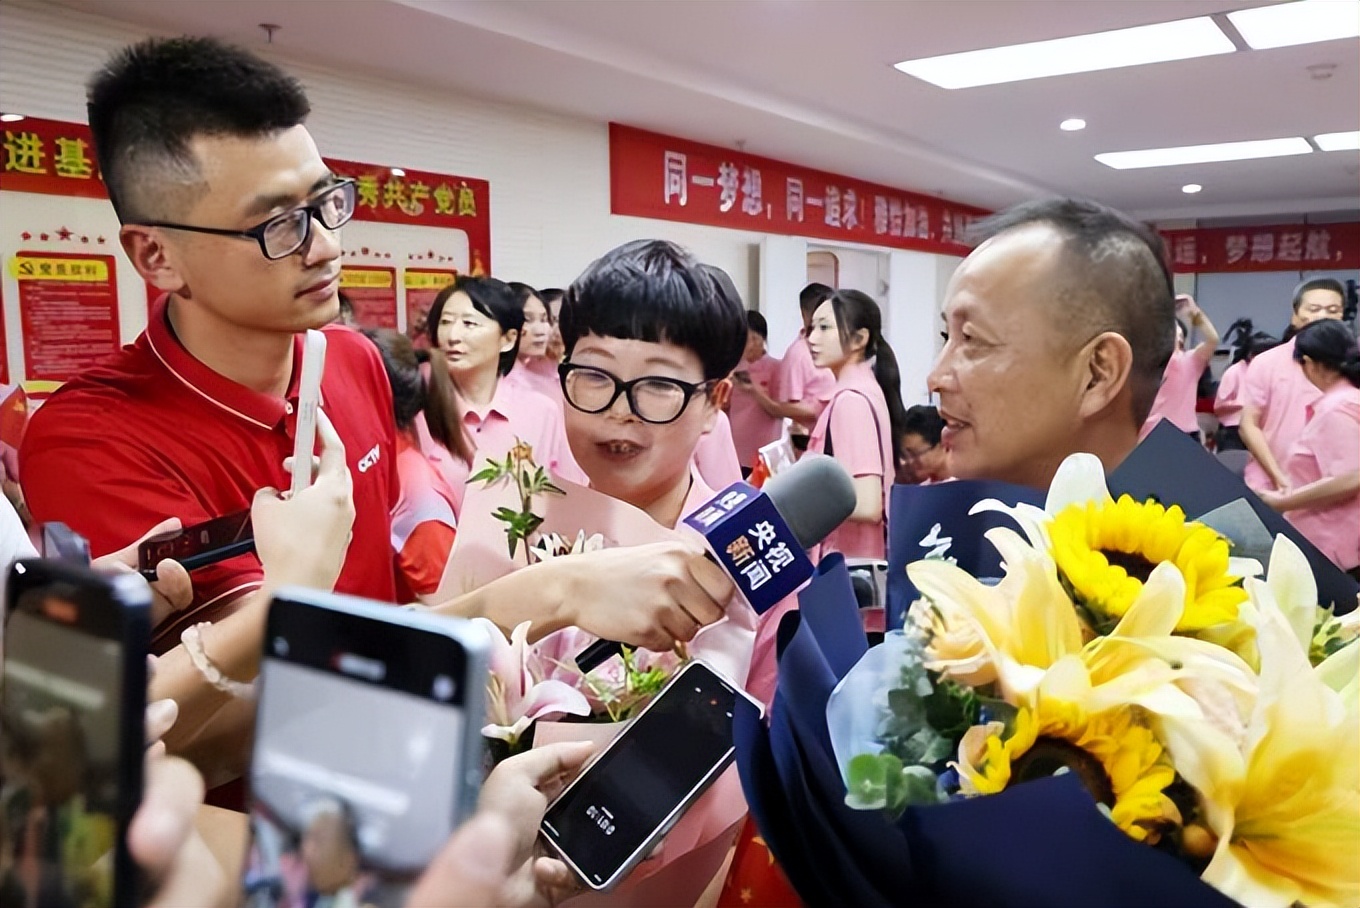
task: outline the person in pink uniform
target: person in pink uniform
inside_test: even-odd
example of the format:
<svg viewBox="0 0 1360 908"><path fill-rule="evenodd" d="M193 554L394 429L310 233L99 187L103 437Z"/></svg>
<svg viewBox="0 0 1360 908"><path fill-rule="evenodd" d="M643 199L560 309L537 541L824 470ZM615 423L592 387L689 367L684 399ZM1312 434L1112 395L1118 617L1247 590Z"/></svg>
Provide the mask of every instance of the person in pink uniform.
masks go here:
<svg viewBox="0 0 1360 908"><path fill-rule="evenodd" d="M566 350L563 378L567 433L574 455L597 490L644 511L660 526L671 528L710 499L713 490L693 467L694 452L704 434L712 431L728 391L727 377L740 360L745 340L744 312L686 252L665 241L632 241L591 264L568 290L559 324ZM747 810L735 773L729 768L662 842L658 869L644 862L619 888L592 904L693 905L721 868ZM713 600L695 602L696 622L711 623L716 600L726 602L732 588L720 569L696 552L691 572L713 595Z"/></svg>
<svg viewBox="0 0 1360 908"><path fill-rule="evenodd" d="M1281 465L1291 445L1298 439L1306 419L1306 408L1315 402L1320 392L1304 375L1294 356L1294 343L1291 337L1285 343L1256 357L1247 371L1239 431L1243 443L1252 456L1243 475L1247 485L1258 492L1266 490L1289 491L1287 475ZM1320 318L1340 319L1343 313L1344 289L1340 282L1330 278L1316 278L1304 282L1295 290L1290 328L1295 332Z"/></svg>
<svg viewBox="0 0 1360 908"><path fill-rule="evenodd" d="M562 397L558 368L558 358L547 353L555 328L555 318L535 288L523 283L511 282L508 286L513 290L524 314L524 320L517 361L504 381L538 392L560 404Z"/></svg>
<svg viewBox="0 0 1360 908"><path fill-rule="evenodd" d="M1285 459L1289 492L1263 492L1262 499L1285 515L1290 522L1339 567L1360 578L1360 350L1350 329L1340 320L1327 319L1310 323L1293 338L1294 354L1302 372L1319 391L1319 397L1308 407L1305 425Z"/></svg>
<svg viewBox="0 0 1360 908"><path fill-rule="evenodd" d="M1238 325L1243 326L1233 360L1220 379L1216 390L1214 411L1219 423L1219 428L1215 440L1216 451L1247 450L1241 439L1239 428L1244 400L1246 374L1251 362L1260 354L1276 346L1278 342L1266 335L1257 335L1252 333L1250 320L1241 320Z"/></svg>
<svg viewBox="0 0 1360 908"><path fill-rule="evenodd" d="M794 446L797 450L805 450L810 429L830 400L834 390L835 378L830 371L814 365L808 345L807 337L812 316L822 301L834 292L829 286L815 282L806 286L800 294L800 308L804 326L803 332L789 345L780 361L776 385L777 395L767 395L754 384L746 388L769 416L792 420L791 434Z"/></svg>
<svg viewBox="0 0 1360 908"><path fill-rule="evenodd" d="M745 474L739 461L734 441L733 427L727 413L720 410L715 418L713 428L701 437L694 454L694 466L706 483L715 489L722 489L743 479Z"/></svg>
<svg viewBox="0 0 1360 908"><path fill-rule="evenodd" d="M812 430L808 452L832 454L852 476L856 492L856 507L850 518L824 540L820 553L840 552L849 557L884 559L888 493L897 473L896 440L902 433L906 415L900 397L900 380L896 358L881 332L881 314L878 305L862 291L844 290L835 292L816 309L807 338L815 365L830 370L836 377L833 396Z"/></svg>
<svg viewBox="0 0 1360 908"><path fill-rule="evenodd" d="M1208 317L1196 305L1192 296L1183 294L1176 297L1177 314L1188 320L1191 326L1200 328L1201 342L1192 349L1186 349L1187 329L1178 317L1176 325L1176 347L1167 364L1151 411L1144 423L1140 434L1145 437L1163 418L1199 441L1201 435L1196 414L1196 390L1200 379L1217 349L1219 334Z"/></svg>
<svg viewBox="0 0 1360 908"><path fill-rule="evenodd" d="M757 388L768 399L776 393L781 361L770 356L767 351L768 326L765 317L756 311L747 311L747 342L742 362L733 374L733 392L728 406L738 458L744 474L749 473L754 467L761 447L779 439L783 430L783 419L768 412L754 392Z"/></svg>
<svg viewBox="0 0 1360 908"><path fill-rule="evenodd" d="M397 578L397 602L429 601L439 586L456 537L458 496L422 451L416 425L424 423L435 442L464 463L471 457L471 447L463 431L456 396L442 353L437 350L416 351L409 338L397 331L362 329L380 353L392 389L396 434L396 465L400 494L392 513L392 545ZM422 372L421 365L427 356L432 367Z"/></svg>
<svg viewBox="0 0 1360 908"><path fill-rule="evenodd" d="M582 481L584 477L567 447L561 407L537 392L503 380L516 361L524 314L507 284L493 278L461 276L437 295L429 313L428 328L431 344L443 352L460 405L464 428L473 449L473 462L447 457L428 442L428 430L421 435L422 449L460 495L469 473L479 470L489 458L504 458L519 439L532 446L536 463L568 481Z"/></svg>

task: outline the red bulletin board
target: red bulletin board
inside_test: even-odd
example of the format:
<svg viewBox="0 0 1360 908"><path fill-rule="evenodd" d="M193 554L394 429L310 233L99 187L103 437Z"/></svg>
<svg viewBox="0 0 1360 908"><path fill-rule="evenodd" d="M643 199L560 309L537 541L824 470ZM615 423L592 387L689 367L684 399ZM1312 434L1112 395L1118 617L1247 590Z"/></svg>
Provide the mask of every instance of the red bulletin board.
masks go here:
<svg viewBox="0 0 1360 908"><path fill-rule="evenodd" d="M391 267L348 265L341 269L340 287L352 303L356 322L362 327L384 329L396 329L398 307L395 269Z"/></svg>
<svg viewBox="0 0 1360 908"><path fill-rule="evenodd" d="M456 270L445 269L406 268L403 277L405 293L407 336L420 346L426 346L426 317L439 291L455 280L458 274Z"/></svg>
<svg viewBox="0 0 1360 908"><path fill-rule="evenodd" d="M1330 270L1360 268L1360 223L1296 224L1227 228L1172 230L1163 232L1175 271L1182 273Z"/></svg>
<svg viewBox="0 0 1360 908"><path fill-rule="evenodd" d="M358 200L355 220L442 227L461 230L467 235L472 272L489 273L491 265L490 228L490 189L488 181L463 176L407 169L398 175L392 167L326 158L326 163L335 174L356 179ZM27 117L4 128L3 166L0 170L0 190L98 198L108 198L98 172L90 129L82 124Z"/></svg>
<svg viewBox="0 0 1360 908"><path fill-rule="evenodd" d="M611 123L609 127L612 213L771 233L852 242L962 256L970 251L961 241L969 221L987 213L974 207L796 165Z"/></svg>
<svg viewBox="0 0 1360 908"><path fill-rule="evenodd" d="M120 346L115 260L113 256L42 252L19 252L8 264L18 284L26 378L31 381L65 381L117 351Z"/></svg>

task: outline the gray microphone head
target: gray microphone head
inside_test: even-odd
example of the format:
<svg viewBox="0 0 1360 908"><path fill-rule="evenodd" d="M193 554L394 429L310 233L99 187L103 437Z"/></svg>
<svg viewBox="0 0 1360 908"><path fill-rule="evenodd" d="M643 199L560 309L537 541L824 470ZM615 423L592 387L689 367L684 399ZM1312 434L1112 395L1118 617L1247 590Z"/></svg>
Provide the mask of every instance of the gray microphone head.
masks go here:
<svg viewBox="0 0 1360 908"><path fill-rule="evenodd" d="M802 456L794 466L770 478L761 489L769 498L805 550L819 543L854 512L857 496L850 475L832 456L810 453Z"/></svg>

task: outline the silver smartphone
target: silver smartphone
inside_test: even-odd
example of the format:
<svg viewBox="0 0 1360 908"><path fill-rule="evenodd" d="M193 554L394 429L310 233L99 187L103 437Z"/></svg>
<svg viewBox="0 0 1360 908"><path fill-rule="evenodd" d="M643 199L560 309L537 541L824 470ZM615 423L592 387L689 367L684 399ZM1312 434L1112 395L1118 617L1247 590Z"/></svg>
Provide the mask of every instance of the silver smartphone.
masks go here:
<svg viewBox="0 0 1360 908"><path fill-rule="evenodd" d="M402 905L407 890L474 806L482 778L482 729L489 643L484 632L473 624L331 593L286 588L275 595L268 613L250 779L252 841L242 879L243 903L250 906L302 906L315 904Z"/></svg>
<svg viewBox="0 0 1360 908"><path fill-rule="evenodd" d="M562 793L548 809L540 827L543 838L590 888L601 890L612 888L649 854L686 811L718 777L734 757L733 718L737 710L763 711L760 703L700 661L688 663L655 698Z"/></svg>

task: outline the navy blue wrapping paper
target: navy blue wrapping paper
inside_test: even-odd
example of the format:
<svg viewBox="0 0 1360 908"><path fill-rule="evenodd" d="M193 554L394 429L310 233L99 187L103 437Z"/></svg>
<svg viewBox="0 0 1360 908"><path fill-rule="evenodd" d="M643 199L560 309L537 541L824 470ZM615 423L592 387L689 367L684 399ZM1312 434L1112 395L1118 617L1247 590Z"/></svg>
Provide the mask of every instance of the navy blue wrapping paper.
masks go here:
<svg viewBox="0 0 1360 908"><path fill-rule="evenodd" d="M768 726L749 716L737 718L737 762L748 803L761 834L805 904L813 906L1042 906L1082 906L1086 908L1148 908L1154 906L1229 908L1235 903L1200 881L1194 871L1176 859L1126 837L1098 808L1073 775L1017 785L1000 794L910 810L895 824L877 811L857 811L844 804L845 789L832 750L825 719L827 699L835 685L867 648L843 560L827 558L780 628L780 674Z"/></svg>

